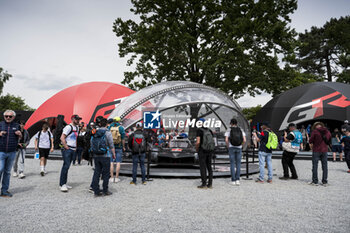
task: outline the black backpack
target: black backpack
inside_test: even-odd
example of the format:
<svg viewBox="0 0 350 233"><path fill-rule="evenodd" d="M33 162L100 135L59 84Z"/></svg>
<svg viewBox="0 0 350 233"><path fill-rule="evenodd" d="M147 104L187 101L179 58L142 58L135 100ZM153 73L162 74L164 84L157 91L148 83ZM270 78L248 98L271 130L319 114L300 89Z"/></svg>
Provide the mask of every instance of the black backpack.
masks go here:
<svg viewBox="0 0 350 233"><path fill-rule="evenodd" d="M146 142L145 137L143 133L134 133L132 143L132 152L140 154L145 152L146 150Z"/></svg>
<svg viewBox="0 0 350 233"><path fill-rule="evenodd" d="M215 150L215 144L214 139L212 133L209 129L202 128L203 134L203 142L201 143L201 147L204 151L209 152L211 152Z"/></svg>
<svg viewBox="0 0 350 233"><path fill-rule="evenodd" d="M332 145L331 138L332 137L327 138L327 136L323 134L322 137L323 140L326 145L331 146Z"/></svg>
<svg viewBox="0 0 350 233"><path fill-rule="evenodd" d="M232 146L241 146L243 142L243 135L241 129L238 127L231 127L230 133L229 140Z"/></svg>

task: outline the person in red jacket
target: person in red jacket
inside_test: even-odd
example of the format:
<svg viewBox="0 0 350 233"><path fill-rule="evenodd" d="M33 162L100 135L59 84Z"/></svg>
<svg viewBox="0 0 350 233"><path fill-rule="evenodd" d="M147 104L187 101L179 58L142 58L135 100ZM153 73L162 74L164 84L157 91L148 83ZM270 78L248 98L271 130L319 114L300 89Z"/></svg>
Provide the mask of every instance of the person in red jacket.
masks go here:
<svg viewBox="0 0 350 233"><path fill-rule="evenodd" d="M313 152L312 155L312 180L311 185L318 185L318 161L321 160L322 167L323 173L322 179L322 183L324 186L328 185L327 176L328 178L328 169L327 165L328 151L328 145L330 144L331 138L331 134L327 128L325 128L324 124L321 122L315 122L312 128L313 129L309 142Z"/></svg>

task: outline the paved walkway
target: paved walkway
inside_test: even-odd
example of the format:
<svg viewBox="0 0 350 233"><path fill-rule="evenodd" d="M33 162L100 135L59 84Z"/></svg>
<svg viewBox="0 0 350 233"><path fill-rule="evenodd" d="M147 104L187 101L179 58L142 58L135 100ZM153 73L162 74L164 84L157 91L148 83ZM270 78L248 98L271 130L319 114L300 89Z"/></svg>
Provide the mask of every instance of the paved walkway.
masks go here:
<svg viewBox="0 0 350 233"><path fill-rule="evenodd" d="M141 185L133 186L129 184L131 177L122 177L121 183L109 185L113 196L96 198L87 191L92 177L92 168L86 165L71 167L69 174L69 184L74 188L67 193L61 193L58 188L59 172L63 161L48 161L48 174L44 178L39 175L39 162L31 159L26 159L26 178L22 180L11 178L10 191L14 194L13 198L0 198L0 232L349 232L350 226L350 174L345 173L346 165L339 162L335 163L329 162L329 180L330 186L326 187L321 186L317 187L306 185L311 177L311 161L295 161L300 179L296 181L283 181L274 177L273 184L258 184L253 181L242 180L240 188L231 186L228 178L214 179L214 188L210 190L198 190L199 179L156 179L145 186ZM273 164L276 175L281 175L282 171L280 160L274 160Z"/></svg>

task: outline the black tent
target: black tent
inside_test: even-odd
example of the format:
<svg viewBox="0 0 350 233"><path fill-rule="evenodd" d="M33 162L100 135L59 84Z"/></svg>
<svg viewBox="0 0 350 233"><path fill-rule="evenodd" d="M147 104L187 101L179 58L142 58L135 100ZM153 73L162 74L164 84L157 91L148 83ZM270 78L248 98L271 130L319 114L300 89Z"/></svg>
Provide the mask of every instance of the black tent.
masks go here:
<svg viewBox="0 0 350 233"><path fill-rule="evenodd" d="M297 87L278 95L266 104L258 113L253 122L254 125L264 122L268 122L274 131L281 131L287 128L289 123L302 124L320 120L321 121L339 121L339 124L347 119L350 120L350 85L336 82L314 82Z"/></svg>

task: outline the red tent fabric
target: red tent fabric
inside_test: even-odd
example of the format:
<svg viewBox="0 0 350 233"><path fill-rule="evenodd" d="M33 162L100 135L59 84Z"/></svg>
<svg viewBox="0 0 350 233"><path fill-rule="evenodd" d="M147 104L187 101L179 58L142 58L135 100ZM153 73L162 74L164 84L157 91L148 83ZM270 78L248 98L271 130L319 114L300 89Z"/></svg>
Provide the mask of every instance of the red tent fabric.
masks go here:
<svg viewBox="0 0 350 233"><path fill-rule="evenodd" d="M60 91L45 102L36 110L28 120L25 126L27 130L36 123L46 118L55 117L59 115L64 115L66 123L70 123L70 118L73 114L77 114L81 117L83 122L87 123L94 120L97 116L101 115L107 118L110 114L120 102L120 100L134 93L134 91L124 86L108 82L90 82L73 86Z"/></svg>

